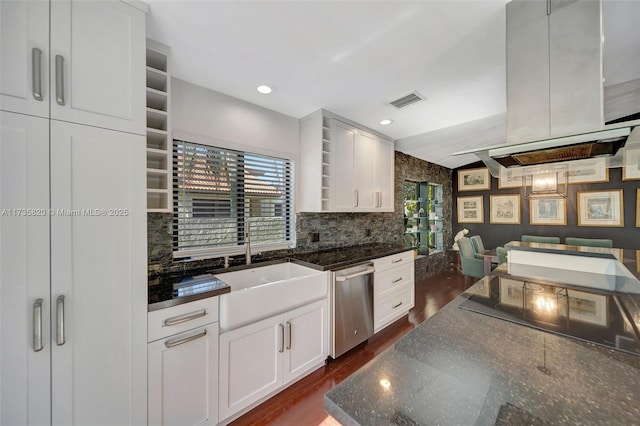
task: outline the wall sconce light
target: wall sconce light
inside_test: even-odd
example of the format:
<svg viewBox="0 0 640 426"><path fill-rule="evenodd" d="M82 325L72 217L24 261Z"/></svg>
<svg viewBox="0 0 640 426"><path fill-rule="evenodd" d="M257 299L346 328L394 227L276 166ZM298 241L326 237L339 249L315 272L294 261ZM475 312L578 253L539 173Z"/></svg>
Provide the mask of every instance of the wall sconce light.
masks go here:
<svg viewBox="0 0 640 426"><path fill-rule="evenodd" d="M542 170L522 176L522 183L525 199L536 198L567 198L568 176L568 169L565 165L564 167L547 170Z"/></svg>

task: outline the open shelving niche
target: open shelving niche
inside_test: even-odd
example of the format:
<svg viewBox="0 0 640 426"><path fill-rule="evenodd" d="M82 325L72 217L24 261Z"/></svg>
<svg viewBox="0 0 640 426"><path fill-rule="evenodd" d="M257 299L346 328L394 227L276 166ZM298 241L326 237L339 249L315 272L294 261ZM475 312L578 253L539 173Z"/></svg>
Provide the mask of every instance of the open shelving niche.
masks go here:
<svg viewBox="0 0 640 426"><path fill-rule="evenodd" d="M330 210L331 184L331 127L331 118L322 115L322 175L321 179L322 183L322 189L321 202L323 210Z"/></svg>
<svg viewBox="0 0 640 426"><path fill-rule="evenodd" d="M405 184L404 214L405 218L405 241L411 244L418 244L418 251L420 254L427 255L443 252L443 224L442 201L442 186L438 184L434 184L426 182L413 182L407 181Z"/></svg>
<svg viewBox="0 0 640 426"><path fill-rule="evenodd" d="M147 162L147 212L171 212L172 188L172 146L170 126L170 93L169 48L161 44L148 39L146 53L146 108L147 130L147 148L146 152Z"/></svg>

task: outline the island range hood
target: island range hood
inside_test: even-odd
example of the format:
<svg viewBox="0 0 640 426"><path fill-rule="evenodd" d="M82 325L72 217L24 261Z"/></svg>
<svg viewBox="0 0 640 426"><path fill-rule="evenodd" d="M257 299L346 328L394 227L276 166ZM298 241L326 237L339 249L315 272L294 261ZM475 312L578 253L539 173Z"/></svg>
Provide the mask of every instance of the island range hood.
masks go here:
<svg viewBox="0 0 640 426"><path fill-rule="evenodd" d="M500 167L523 167L602 157L608 157L607 167L622 167L625 149L636 148L640 145L640 118L634 109L640 107L635 99L640 99L640 82L631 88L632 92L625 91L620 98L629 98L625 109L620 109L620 118L605 124L605 104L609 105L612 97L603 86L603 6L612 6L601 0L560 3L513 0L507 4L507 121L505 135L506 143L457 152L451 155L474 154L485 163L494 177L499 177Z"/></svg>

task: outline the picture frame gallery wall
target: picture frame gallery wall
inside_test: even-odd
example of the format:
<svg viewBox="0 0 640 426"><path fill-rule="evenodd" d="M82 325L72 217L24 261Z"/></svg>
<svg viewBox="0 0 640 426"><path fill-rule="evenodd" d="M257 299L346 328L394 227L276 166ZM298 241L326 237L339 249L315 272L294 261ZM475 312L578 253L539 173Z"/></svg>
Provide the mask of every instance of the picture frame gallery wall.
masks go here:
<svg viewBox="0 0 640 426"><path fill-rule="evenodd" d="M640 250L640 172L627 168L623 177L623 168L606 168L600 160L576 162L569 168L566 198L525 198L525 192L522 187L522 177L516 172L502 168L499 178L492 177L481 161L454 170L452 174L453 188L452 230L454 234L464 228L469 229L469 235L481 235L486 248L494 248L512 240L520 240L522 234L560 237L562 243L566 237L599 238L613 239L614 247Z"/></svg>

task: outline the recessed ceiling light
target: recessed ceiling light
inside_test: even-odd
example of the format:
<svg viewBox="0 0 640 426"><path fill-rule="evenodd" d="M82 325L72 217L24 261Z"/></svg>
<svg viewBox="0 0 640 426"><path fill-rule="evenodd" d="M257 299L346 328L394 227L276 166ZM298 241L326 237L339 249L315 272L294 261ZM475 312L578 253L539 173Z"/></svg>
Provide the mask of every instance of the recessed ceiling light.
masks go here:
<svg viewBox="0 0 640 426"><path fill-rule="evenodd" d="M384 126L387 125L391 124L394 121L389 119L388 119L384 119L380 121L379 124Z"/></svg>
<svg viewBox="0 0 640 426"><path fill-rule="evenodd" d="M257 87L257 91L262 94L269 94L273 92L274 91L274 87L270 85L261 85Z"/></svg>

